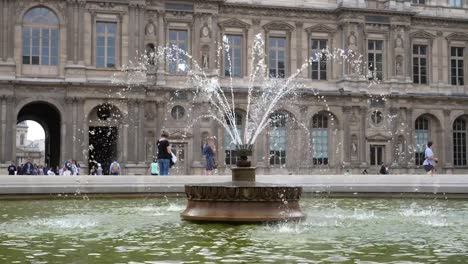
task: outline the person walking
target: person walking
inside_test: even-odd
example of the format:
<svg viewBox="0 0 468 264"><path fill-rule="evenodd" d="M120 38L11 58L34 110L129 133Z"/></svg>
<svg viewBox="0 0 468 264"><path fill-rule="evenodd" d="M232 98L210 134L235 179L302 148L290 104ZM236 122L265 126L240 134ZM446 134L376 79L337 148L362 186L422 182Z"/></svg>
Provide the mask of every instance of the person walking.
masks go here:
<svg viewBox="0 0 468 264"><path fill-rule="evenodd" d="M115 160L111 163L109 170L110 174L113 175L120 175L121 171L121 168L119 163Z"/></svg>
<svg viewBox="0 0 468 264"><path fill-rule="evenodd" d="M157 158L153 159L153 161L150 165L151 173L151 175L159 175L159 167L157 159L155 159Z"/></svg>
<svg viewBox="0 0 468 264"><path fill-rule="evenodd" d="M16 167L13 162L7 169L8 171L8 175L15 175L16 169Z"/></svg>
<svg viewBox="0 0 468 264"><path fill-rule="evenodd" d="M160 138L157 143L158 149L158 153L157 157L160 171L160 175L163 176L169 175L169 171L170 163L172 156L172 151L170 143L168 139L169 135L166 131L163 131Z"/></svg>
<svg viewBox="0 0 468 264"><path fill-rule="evenodd" d="M216 167L215 157L216 149L214 141L215 140L211 137L207 139L207 143L204 148L203 151L204 156L205 154L206 162L206 174L208 175L212 175L213 170L216 169L217 165Z"/></svg>
<svg viewBox="0 0 468 264"><path fill-rule="evenodd" d="M427 147L425 151L425 159L423 163L424 168L426 172L432 176L436 170L435 167L435 165L438 161L438 159L434 157L434 154L432 150L433 143L434 142L430 141L427 143Z"/></svg>

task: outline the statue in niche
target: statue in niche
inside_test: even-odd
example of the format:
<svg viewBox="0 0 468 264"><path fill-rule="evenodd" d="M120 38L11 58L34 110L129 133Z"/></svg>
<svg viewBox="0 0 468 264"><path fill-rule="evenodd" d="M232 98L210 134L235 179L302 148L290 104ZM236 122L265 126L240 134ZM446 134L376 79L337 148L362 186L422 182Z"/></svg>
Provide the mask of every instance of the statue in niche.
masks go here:
<svg viewBox="0 0 468 264"><path fill-rule="evenodd" d="M155 28L152 22L150 21L147 25L145 29L145 34L146 36L151 37L155 35L155 31L154 33Z"/></svg>
<svg viewBox="0 0 468 264"><path fill-rule="evenodd" d="M204 53L202 56L202 68L205 69L209 68L209 55Z"/></svg>
<svg viewBox="0 0 468 264"><path fill-rule="evenodd" d="M399 54L396 58L396 65L395 67L396 71L396 75L402 75L402 69L403 57L400 55Z"/></svg>
<svg viewBox="0 0 468 264"><path fill-rule="evenodd" d="M351 151L351 155L352 157L356 157L357 155L358 148L357 143L357 139L356 135L354 135L352 136Z"/></svg>
<svg viewBox="0 0 468 264"><path fill-rule="evenodd" d="M203 69L208 69L209 67L209 51L210 49L208 45L206 45L202 47L201 65Z"/></svg>

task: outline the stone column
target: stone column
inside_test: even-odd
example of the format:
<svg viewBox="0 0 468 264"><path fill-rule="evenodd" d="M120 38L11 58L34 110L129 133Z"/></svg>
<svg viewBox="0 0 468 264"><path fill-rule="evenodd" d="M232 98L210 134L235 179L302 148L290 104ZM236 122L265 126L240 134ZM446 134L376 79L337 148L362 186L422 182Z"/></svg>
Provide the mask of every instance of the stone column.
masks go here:
<svg viewBox="0 0 468 264"><path fill-rule="evenodd" d="M8 162L16 162L16 126L17 118L15 110L16 102L16 97L12 96L7 96L6 99L7 110L6 121L6 134L5 136L7 140L5 146L6 150L5 161ZM8 140L9 137L12 140Z"/></svg>
<svg viewBox="0 0 468 264"><path fill-rule="evenodd" d="M85 8L86 4L86 0L78 0L78 26L79 24L78 28L78 43L77 41L78 47L78 63L82 65L84 65L85 57L85 51L84 53L85 45L85 33L83 24L85 23L85 14L86 10Z"/></svg>
<svg viewBox="0 0 468 264"><path fill-rule="evenodd" d="M128 8L128 39L129 37L128 45L128 56L130 60L133 60L136 54L136 45L138 44L137 29L137 4L130 1Z"/></svg>
<svg viewBox="0 0 468 264"><path fill-rule="evenodd" d="M349 121L351 118L352 110L353 112L352 107L348 106L344 106L343 109L344 117L342 122L343 134L343 147L342 145L343 151L343 161L348 167L351 163L351 143L352 145L351 139L350 126Z"/></svg>
<svg viewBox="0 0 468 264"><path fill-rule="evenodd" d="M367 107L361 106L360 110L361 122L361 133L358 135L360 136L359 143L360 141L359 147L361 151L359 151L359 158L361 165L365 165L368 166L367 159L366 160L367 154L367 143L366 136L367 126L366 122L367 112L368 111Z"/></svg>
<svg viewBox="0 0 468 264"><path fill-rule="evenodd" d="M84 98L77 98L75 107L76 111L76 129L77 127L76 136L76 148L75 157L78 163L82 164L82 168L87 168L88 165L86 156L88 144L89 144L88 133L87 129L85 129L87 125L86 122L84 110L84 102L85 102Z"/></svg>
<svg viewBox="0 0 468 264"><path fill-rule="evenodd" d="M202 152L200 147L202 143L201 140L200 124L201 119L200 121L195 123L193 126L193 152L192 167L200 167L201 165ZM193 108L195 112L192 116L198 116L202 106L201 105L201 104L196 103ZM221 150L220 146L218 146L217 150ZM223 140L218 140L219 143L223 142L221 141Z"/></svg>
<svg viewBox="0 0 468 264"><path fill-rule="evenodd" d="M296 29L296 68L299 69L300 69L303 63L302 45L303 39L303 22L297 22L295 23ZM301 74L303 78L304 76L304 72L307 73L307 71L305 71Z"/></svg>
<svg viewBox="0 0 468 264"><path fill-rule="evenodd" d="M440 164L442 164L445 169L445 173L449 174L453 173L453 168L454 164L453 159L453 135L451 119L451 110L443 110L444 118L442 128L442 135L437 138L442 141L440 142L442 149Z"/></svg>
<svg viewBox="0 0 468 264"><path fill-rule="evenodd" d="M127 132L127 141L125 145L127 148L127 160L129 163L133 163L137 158L136 156L137 152L137 140L138 132L137 134L138 126L136 120L137 116L135 114L135 102L133 99L129 99L128 102L128 127L130 128Z"/></svg>
<svg viewBox="0 0 468 264"><path fill-rule="evenodd" d="M408 126L407 126L408 144L408 150L412 150L413 151L408 151L408 168L410 168L410 170L414 170L415 164L415 158L414 160L415 154L415 138L414 140L415 133L414 129L415 131L413 120L413 110L412 108L408 108L406 112L406 119Z"/></svg>
<svg viewBox="0 0 468 264"><path fill-rule="evenodd" d="M0 117L1 121L0 126L0 142L1 146L0 153L0 163L5 163L6 161L6 142L7 136L6 138L7 120L7 101L6 103L7 98L4 94L0 99Z"/></svg>
<svg viewBox="0 0 468 264"><path fill-rule="evenodd" d="M66 14L68 22L66 25L67 35L67 53L66 51L67 56L67 60L68 64L72 64L76 62L75 59L76 59L75 54L76 43L75 42L75 27L76 29L75 12L76 2L73 0L67 0L67 7Z"/></svg>
<svg viewBox="0 0 468 264"><path fill-rule="evenodd" d="M137 103L138 109L138 139L137 143L138 151L138 162L141 163L145 163L146 159L146 147L145 143L144 126L144 122L145 118L144 114L145 108L145 101L141 100L140 99Z"/></svg>

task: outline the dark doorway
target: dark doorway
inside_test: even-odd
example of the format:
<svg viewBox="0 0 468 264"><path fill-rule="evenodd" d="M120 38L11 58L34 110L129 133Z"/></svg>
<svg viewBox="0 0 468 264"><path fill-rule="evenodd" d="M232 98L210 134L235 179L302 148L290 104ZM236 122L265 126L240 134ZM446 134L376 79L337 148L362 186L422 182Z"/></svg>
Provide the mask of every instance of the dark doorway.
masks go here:
<svg viewBox="0 0 468 264"><path fill-rule="evenodd" d="M52 105L46 102L33 102L26 105L22 108L18 114L17 119L17 123L27 120L31 120L35 121L40 124L43 128L45 133L45 158L44 163L48 166L59 166L60 161L61 127L61 119L59 111Z"/></svg>
<svg viewBox="0 0 468 264"><path fill-rule="evenodd" d="M100 163L103 169L104 174L109 174L109 167L112 162L117 159L117 127L109 127L95 126L93 127L89 127L89 168L92 169L93 167L97 168L97 164Z"/></svg>

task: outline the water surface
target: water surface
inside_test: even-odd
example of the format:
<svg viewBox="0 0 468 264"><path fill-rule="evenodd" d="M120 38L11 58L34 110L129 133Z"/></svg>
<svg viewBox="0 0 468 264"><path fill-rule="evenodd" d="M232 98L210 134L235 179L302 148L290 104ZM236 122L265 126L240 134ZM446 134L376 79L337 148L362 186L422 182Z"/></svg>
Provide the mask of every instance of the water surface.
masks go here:
<svg viewBox="0 0 468 264"><path fill-rule="evenodd" d="M356 199L304 198L301 203L308 217L304 222L269 225L245 225L195 224L183 221L178 216L185 206L185 199L117 199L13 201L0 201L0 263L241 263L468 263L468 200L374 199Z"/></svg>

